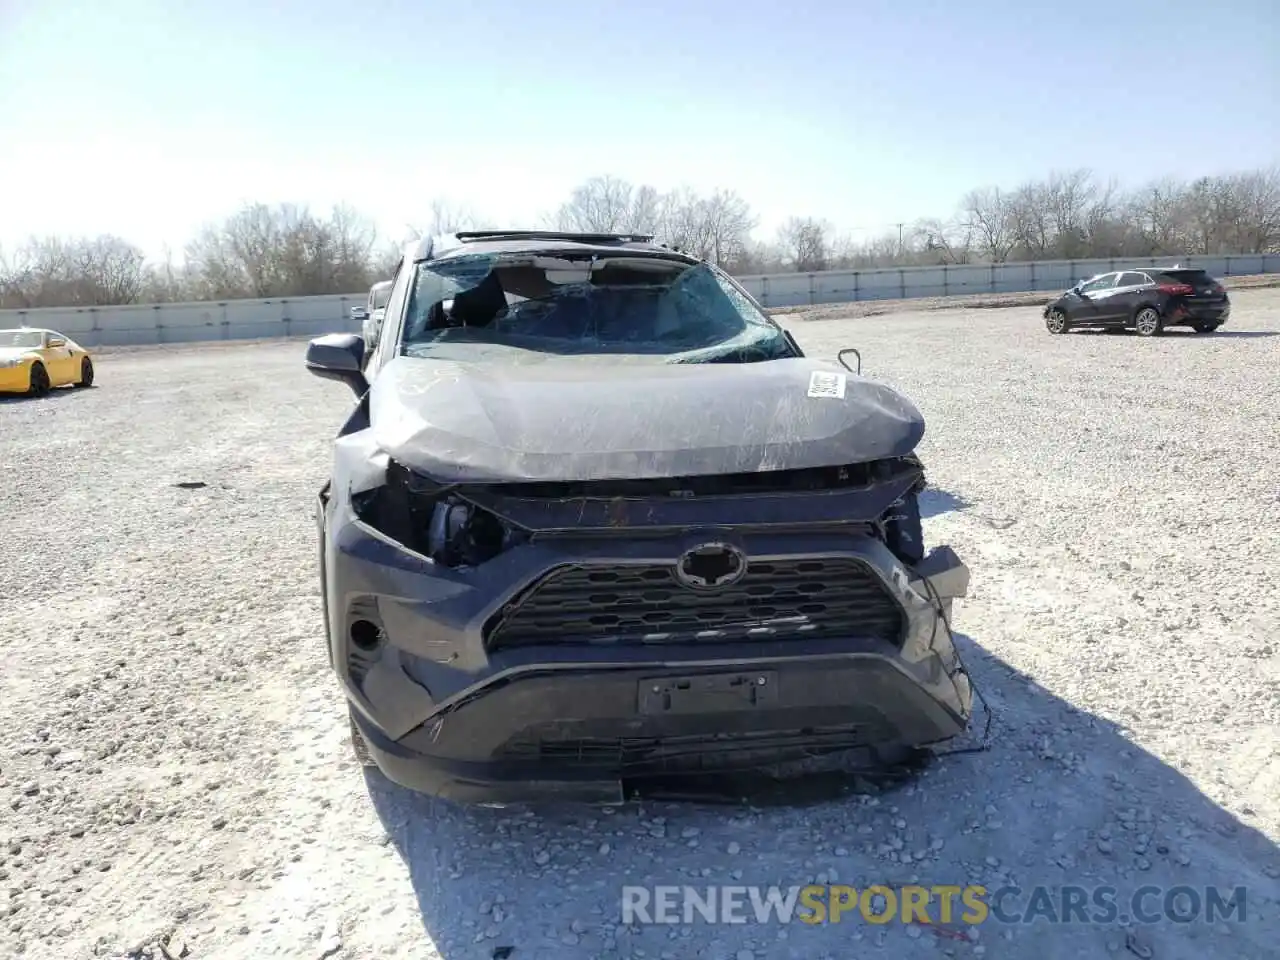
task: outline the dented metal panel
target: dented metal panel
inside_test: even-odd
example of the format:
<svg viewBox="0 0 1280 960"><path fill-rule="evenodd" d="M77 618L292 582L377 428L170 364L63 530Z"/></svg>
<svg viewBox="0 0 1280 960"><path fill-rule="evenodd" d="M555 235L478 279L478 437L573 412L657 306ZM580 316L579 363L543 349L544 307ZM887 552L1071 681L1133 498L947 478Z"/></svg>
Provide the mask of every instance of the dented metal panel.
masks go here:
<svg viewBox="0 0 1280 960"><path fill-rule="evenodd" d="M553 358L531 363L472 363L400 356L386 366L371 389L370 407L377 445L394 459L443 481L584 481L625 477L637 479L799 469L908 455L921 441L926 424L916 406L890 387L853 375L834 363L802 358L743 364L616 363L598 356Z"/></svg>

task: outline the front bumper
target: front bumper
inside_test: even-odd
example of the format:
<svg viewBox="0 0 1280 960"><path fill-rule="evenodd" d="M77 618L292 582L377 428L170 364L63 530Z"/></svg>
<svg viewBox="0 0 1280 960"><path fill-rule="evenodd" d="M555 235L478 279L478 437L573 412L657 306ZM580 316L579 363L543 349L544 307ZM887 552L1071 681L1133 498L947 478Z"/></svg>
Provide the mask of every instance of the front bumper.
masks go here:
<svg viewBox="0 0 1280 960"><path fill-rule="evenodd" d="M0 367L0 392L7 393L26 393L30 387L30 368L26 364L14 367Z"/></svg>
<svg viewBox="0 0 1280 960"><path fill-rule="evenodd" d="M666 660L624 668L587 665L552 671L531 670L478 697L465 708L438 716L396 742L357 712L356 721L378 767L390 779L413 790L455 800L512 802L546 797L621 803L626 781L673 773L709 773L797 760L826 752L942 742L963 731L966 718L952 711L967 702L967 681L961 680L950 708L888 658L872 651L842 652L809 649L770 659L707 661L677 666ZM725 694L718 710L710 691L685 714L676 696L701 678ZM761 694L757 701L727 693L733 680ZM440 742L467 746L462 757L440 755Z"/></svg>
<svg viewBox="0 0 1280 960"><path fill-rule="evenodd" d="M738 540L754 563L816 557L863 565L901 614L899 630L851 628L838 636L774 635L754 640L680 637L679 642L591 644L543 634L517 646L496 646L486 626L521 590L568 565L612 571L675 562L691 538L583 539L520 547L470 572L447 570L387 542L335 501L321 530L331 662L352 705L353 715L376 764L389 779L411 789L456 800L512 802L547 797L619 802L627 780L674 772L706 772L768 765L830 751L920 746L947 741L965 731L972 708L970 684L937 609L925 596L927 575L949 617L951 600L965 593L969 572L949 549L936 550L915 570L904 566L878 541L845 533L743 535Z"/></svg>

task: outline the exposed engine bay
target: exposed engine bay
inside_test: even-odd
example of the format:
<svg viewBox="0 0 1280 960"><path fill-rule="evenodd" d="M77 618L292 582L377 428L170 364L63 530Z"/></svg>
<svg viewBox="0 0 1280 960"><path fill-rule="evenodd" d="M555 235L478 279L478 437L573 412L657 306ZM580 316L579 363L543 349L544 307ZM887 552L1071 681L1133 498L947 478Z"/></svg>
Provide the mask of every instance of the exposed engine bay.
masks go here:
<svg viewBox="0 0 1280 960"><path fill-rule="evenodd" d="M659 481L611 481L474 486L436 483L393 461L388 464L385 484L352 498L357 516L379 532L428 559L448 567L478 566L517 544L569 531L578 536L591 528L580 524L565 528L528 526L534 522L528 513L517 508L501 514L503 504L551 500L568 507L580 506L579 517L587 518L589 504L604 505L605 527L616 530L620 507L663 498L686 502L699 499L844 489L869 489L879 483L914 475L914 483L879 516L869 521L852 521L848 524L881 540L904 564L913 565L923 560L924 550L919 494L927 486L919 459L910 456L864 464L712 477L673 478ZM647 531L655 536L663 532L662 525L651 525ZM645 529L627 526L632 534Z"/></svg>

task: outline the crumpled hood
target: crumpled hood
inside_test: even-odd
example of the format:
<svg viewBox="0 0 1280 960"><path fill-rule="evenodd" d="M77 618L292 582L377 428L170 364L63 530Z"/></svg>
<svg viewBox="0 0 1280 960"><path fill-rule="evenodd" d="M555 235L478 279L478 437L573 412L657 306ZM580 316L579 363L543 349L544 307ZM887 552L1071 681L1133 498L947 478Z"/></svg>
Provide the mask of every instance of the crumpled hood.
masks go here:
<svg viewBox="0 0 1280 960"><path fill-rule="evenodd" d="M376 444L392 458L443 482L565 482L623 478L642 479L821 467L909 454L920 442L926 427L917 407L893 389L850 373L836 363L803 358L741 364L617 363L596 355L530 363L468 362L401 356L384 367L370 389L370 415Z"/></svg>

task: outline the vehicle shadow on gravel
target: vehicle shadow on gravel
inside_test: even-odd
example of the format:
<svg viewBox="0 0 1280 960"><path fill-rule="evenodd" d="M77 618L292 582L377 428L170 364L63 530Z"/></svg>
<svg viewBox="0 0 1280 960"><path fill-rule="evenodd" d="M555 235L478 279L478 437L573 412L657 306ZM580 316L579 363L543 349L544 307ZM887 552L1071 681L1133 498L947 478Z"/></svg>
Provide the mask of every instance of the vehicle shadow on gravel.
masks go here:
<svg viewBox="0 0 1280 960"><path fill-rule="evenodd" d="M988 960L1033 956L1039 960L1116 955L1159 958L1255 958L1271 954L1280 926L1276 878L1280 876L1280 850L1261 832L1223 809L1174 768L1127 740L1117 725L1060 699L962 634L956 637L965 661L994 714L989 750L937 758L906 783L879 789L865 786L839 800L777 807L648 802L611 811L575 805L496 809L461 807L401 790L372 769L366 773L370 797L383 826L408 868L427 935L445 960L504 957L650 957L773 958L861 955L873 943L895 957L935 957L943 947L959 958L979 956L958 923L942 924L936 901L930 909L931 929L869 924L856 914L838 924L758 923L747 900L747 923L708 925L694 913L692 923L620 926L622 886L795 885L836 882L864 889L871 884L984 885L998 907L977 932ZM1105 914L1108 895L1117 915L1127 917L1132 904L1159 914L1166 890L1194 889L1200 914L1193 922L1120 923ZM1205 922L1208 887L1216 887L1225 903L1243 887L1245 915ZM1063 885L1083 889L1090 902L1075 922L1055 923L1045 917L1062 916ZM1016 922L1034 902L1041 907L1035 924ZM972 733L982 735L984 716L977 711ZM1037 886L1050 891L1047 900L1031 899ZM1168 901L1185 915L1189 900ZM1009 887L1017 890L996 900L994 891Z"/></svg>
<svg viewBox="0 0 1280 960"><path fill-rule="evenodd" d="M971 502L958 495L943 489L932 487L928 487L919 494L919 503L922 520L951 512L964 510L971 506Z"/></svg>
<svg viewBox="0 0 1280 960"><path fill-rule="evenodd" d="M42 396L36 397L23 394L0 394L0 405L9 404L29 403L34 404L44 401L51 401L65 398L84 397L92 388L82 388L60 387L51 390Z"/></svg>
<svg viewBox="0 0 1280 960"><path fill-rule="evenodd" d="M1199 333L1193 330L1169 329L1161 332L1160 337L1170 339L1184 339L1201 340L1266 338L1280 336L1280 331L1221 330L1207 333ZM1084 328L1070 331L1072 336L1093 337L1103 337L1123 335L1137 338L1137 333L1131 329L1109 328Z"/></svg>
<svg viewBox="0 0 1280 960"><path fill-rule="evenodd" d="M1222 330L1204 334L1198 334L1193 331L1166 331L1164 336L1184 336L1197 339L1227 339L1234 338L1239 339L1264 338L1280 336L1280 331L1249 331L1233 330L1229 331Z"/></svg>

